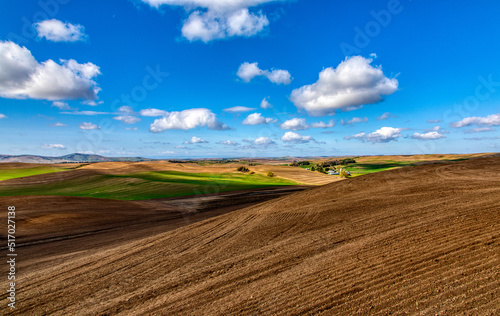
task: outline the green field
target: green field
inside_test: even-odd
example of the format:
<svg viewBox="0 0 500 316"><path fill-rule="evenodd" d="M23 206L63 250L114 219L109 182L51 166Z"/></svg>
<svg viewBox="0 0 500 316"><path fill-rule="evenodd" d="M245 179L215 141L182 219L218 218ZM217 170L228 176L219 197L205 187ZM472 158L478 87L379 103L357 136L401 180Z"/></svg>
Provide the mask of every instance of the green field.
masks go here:
<svg viewBox="0 0 500 316"><path fill-rule="evenodd" d="M17 178L49 173L57 172L66 170L70 169L59 167L47 167L42 166L42 167L25 168L19 169L0 169L0 181Z"/></svg>
<svg viewBox="0 0 500 316"><path fill-rule="evenodd" d="M379 172L396 168L415 165L415 162L402 162L392 161L378 162L371 163L368 162L364 163L356 163L350 164L341 167L348 171L349 171L353 177L362 175L367 174Z"/></svg>
<svg viewBox="0 0 500 316"><path fill-rule="evenodd" d="M0 196L45 195L59 195L101 198L123 200L138 200L199 194L205 194L236 190L251 189L274 186L287 185L294 185L298 183L288 180L274 177L272 178L257 174L231 173L189 173L169 171L145 172L122 175L108 175L98 174L80 177L63 181L44 184L0 186Z"/></svg>

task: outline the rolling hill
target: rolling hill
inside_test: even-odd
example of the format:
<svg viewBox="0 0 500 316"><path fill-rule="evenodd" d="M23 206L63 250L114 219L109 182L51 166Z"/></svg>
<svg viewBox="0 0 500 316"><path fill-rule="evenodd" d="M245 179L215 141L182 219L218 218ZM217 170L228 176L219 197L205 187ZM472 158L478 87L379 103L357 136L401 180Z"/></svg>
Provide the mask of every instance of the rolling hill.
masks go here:
<svg viewBox="0 0 500 316"><path fill-rule="evenodd" d="M129 241L102 249L83 251L62 262L39 269L21 272L17 295L21 298L14 314L93 315L238 315L242 314L293 315L331 314L340 315L438 314L499 315L500 308L500 158L484 158L452 163L415 166L371 174L314 188L202 221L151 237Z"/></svg>
<svg viewBox="0 0 500 316"><path fill-rule="evenodd" d="M46 164L65 163L77 163L100 162L123 161L151 161L152 159L137 157L106 157L98 155L77 153L69 154L68 155L52 157L48 156L26 155L0 155L0 163L7 162L30 163L42 163Z"/></svg>

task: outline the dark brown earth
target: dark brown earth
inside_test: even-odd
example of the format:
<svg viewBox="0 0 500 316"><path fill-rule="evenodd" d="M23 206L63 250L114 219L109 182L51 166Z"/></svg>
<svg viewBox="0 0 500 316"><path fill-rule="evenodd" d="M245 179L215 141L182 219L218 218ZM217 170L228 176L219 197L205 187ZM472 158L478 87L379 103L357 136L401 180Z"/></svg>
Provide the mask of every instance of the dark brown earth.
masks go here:
<svg viewBox="0 0 500 316"><path fill-rule="evenodd" d="M145 239L117 230L117 240L104 245L82 247L86 237L69 239L64 242L81 244L75 251L58 254L58 241L19 248L18 260L28 262L17 283L17 315L191 315L220 315L253 314L294 315L322 314L335 315L500 315L500 158L485 158L453 163L416 166L367 175L314 188L209 218L163 232L153 232ZM88 221L90 227L106 227L111 220L124 225L135 216L133 212L114 218L115 211L121 206L96 202L108 218ZM43 226L24 231L26 242L55 233ZM61 225L61 231L70 234L75 220L83 221L79 216ZM145 221L129 231L146 229L152 224ZM155 212L153 207L136 205L143 212ZM45 203L68 203L49 199ZM0 203L11 203L5 197ZM82 210L67 213L84 214ZM74 201L76 211L80 202ZM33 217L38 212L32 207Z"/></svg>
<svg viewBox="0 0 500 316"><path fill-rule="evenodd" d="M70 257L83 251L94 252L101 248L116 247L118 243L124 243L165 232L209 218L306 189L306 186L283 186L261 189L243 190L198 196L190 196L139 201L124 201L81 197L49 196L0 197L0 206L16 205L16 246L19 256L24 256L28 259L20 261L18 268L25 270L34 270L66 261ZM6 232L7 213L3 212L0 217L2 232ZM6 240L6 234L0 234L0 240ZM1 245L0 250L5 250L7 245Z"/></svg>

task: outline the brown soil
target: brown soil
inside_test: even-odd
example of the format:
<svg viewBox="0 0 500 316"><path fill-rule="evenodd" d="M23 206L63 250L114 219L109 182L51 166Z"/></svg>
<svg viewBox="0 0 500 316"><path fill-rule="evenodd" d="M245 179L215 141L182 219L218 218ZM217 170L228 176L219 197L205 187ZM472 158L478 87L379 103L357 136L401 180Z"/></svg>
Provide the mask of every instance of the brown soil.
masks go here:
<svg viewBox="0 0 500 316"><path fill-rule="evenodd" d="M486 158L460 162L404 168L363 176L318 187L228 213L142 239L128 240L107 247L73 253L65 260L23 271L18 282L16 315L94 315L182 315L186 314L205 315L267 314L280 315L328 314L357 315L421 314L426 315L499 315L500 306L500 158ZM29 253L22 254L20 247L18 261L29 261Z"/></svg>

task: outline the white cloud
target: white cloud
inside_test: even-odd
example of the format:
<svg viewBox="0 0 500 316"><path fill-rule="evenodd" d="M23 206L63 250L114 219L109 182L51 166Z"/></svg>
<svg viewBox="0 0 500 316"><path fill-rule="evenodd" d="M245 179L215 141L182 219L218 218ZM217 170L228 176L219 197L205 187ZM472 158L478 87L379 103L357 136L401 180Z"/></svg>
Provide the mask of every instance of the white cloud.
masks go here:
<svg viewBox="0 0 500 316"><path fill-rule="evenodd" d="M481 132L496 131L496 130L490 127L476 127L478 128L474 128L466 130L465 133L477 133Z"/></svg>
<svg viewBox="0 0 500 316"><path fill-rule="evenodd" d="M251 111L256 110L256 108L252 108L241 106L234 106L236 107L227 108L222 111L233 113L248 112Z"/></svg>
<svg viewBox="0 0 500 316"><path fill-rule="evenodd" d="M243 8L230 12L221 12L210 10L204 12L197 10L191 13L182 28L182 35L190 41L200 40L206 43L213 40L226 38L236 36L250 37L262 31L269 23L268 18L260 13L251 13L247 8Z"/></svg>
<svg viewBox="0 0 500 316"><path fill-rule="evenodd" d="M128 130L135 131L139 129L136 127L131 128L133 127L126 127L125 130Z"/></svg>
<svg viewBox="0 0 500 316"><path fill-rule="evenodd" d="M285 130L291 130L295 131L300 130L305 130L311 128L330 128L335 126L335 122L331 119L328 123L322 122L324 121L316 122L315 122L310 125L308 124L304 118L295 118L288 120L281 124L280 127Z"/></svg>
<svg viewBox="0 0 500 316"><path fill-rule="evenodd" d="M120 115L122 116L117 116L113 118L113 119L121 121L126 124L134 124L140 121L141 119L135 116L129 115Z"/></svg>
<svg viewBox="0 0 500 316"><path fill-rule="evenodd" d="M99 126L96 125L92 123L88 122L85 122L79 125L80 129L85 130L95 130L100 129Z"/></svg>
<svg viewBox="0 0 500 316"><path fill-rule="evenodd" d="M52 104L52 107L56 107L60 109L58 110L70 110L70 108L67 102L58 101L54 101Z"/></svg>
<svg viewBox="0 0 500 316"><path fill-rule="evenodd" d="M200 40L204 42L237 36L249 37L257 34L262 31L269 23L267 17L259 11L258 13L250 12L249 8L258 5L273 1L275 0L142 0L146 3L157 8L162 5L183 6L186 11L190 13L189 17L185 20L182 29L182 35L190 41Z"/></svg>
<svg viewBox="0 0 500 316"><path fill-rule="evenodd" d="M294 118L289 120L288 120L281 124L280 127L285 130L291 130L295 131L300 130L304 130L309 128L309 126L305 119L303 118Z"/></svg>
<svg viewBox="0 0 500 316"><path fill-rule="evenodd" d="M385 120L387 119L397 117L389 112L386 112L381 115L382 116L377 117L377 120Z"/></svg>
<svg viewBox="0 0 500 316"><path fill-rule="evenodd" d="M7 116L1 113L0 114L0 119L8 118L7 117Z"/></svg>
<svg viewBox="0 0 500 316"><path fill-rule="evenodd" d="M42 148L47 149L60 149L58 150L66 149L66 146L65 146L61 144L46 144L42 145Z"/></svg>
<svg viewBox="0 0 500 316"><path fill-rule="evenodd" d="M433 140L437 139L446 138L446 136L436 131L428 131L430 132L422 133L414 133L412 136L412 138L422 140Z"/></svg>
<svg viewBox="0 0 500 316"><path fill-rule="evenodd" d="M41 99L53 101L57 100L80 99L94 100L97 99L97 94L100 90L93 78L100 74L99 67L91 63L80 64L73 59L67 60L61 60L59 64L50 59L42 63L38 63L27 48L8 41L0 41L0 97L18 99Z"/></svg>
<svg viewBox="0 0 500 316"><path fill-rule="evenodd" d="M261 113L255 113L248 115L248 117L241 123L244 125L257 125L273 123L277 121L276 119L268 118L263 117Z"/></svg>
<svg viewBox="0 0 500 316"><path fill-rule="evenodd" d="M216 143L219 144L227 146L238 146L239 144L239 143L229 140L225 140L227 141L220 141Z"/></svg>
<svg viewBox="0 0 500 316"><path fill-rule="evenodd" d="M170 151L163 151L165 152L160 152L160 154L173 154L176 152Z"/></svg>
<svg viewBox="0 0 500 316"><path fill-rule="evenodd" d="M310 136L303 136L297 133L293 132L286 132L282 137L281 139L283 142L296 144L307 143L315 140Z"/></svg>
<svg viewBox="0 0 500 316"><path fill-rule="evenodd" d="M140 110L140 114L141 116L154 117L158 117L167 115L168 113L167 111L156 109L152 108L154 109L146 109Z"/></svg>
<svg viewBox="0 0 500 316"><path fill-rule="evenodd" d="M55 123L50 126L57 127L63 127L67 126L66 124L58 122Z"/></svg>
<svg viewBox="0 0 500 316"><path fill-rule="evenodd" d="M246 139L242 141L249 143L250 143L250 146L245 147L247 148L252 148L261 147L265 148L269 146L275 145L276 143L267 137L260 137L253 140L248 140Z"/></svg>
<svg viewBox="0 0 500 316"><path fill-rule="evenodd" d="M174 111L166 113L162 118L157 119L151 124L150 129L151 132L162 132L169 129L178 129L187 130L199 127L208 127L209 129L220 130L229 129L226 125L217 120L216 115L208 109L202 108L195 109L191 109L180 111Z"/></svg>
<svg viewBox="0 0 500 316"><path fill-rule="evenodd" d="M258 76L263 76L272 82L278 84L283 84L287 85L291 83L292 80L291 75L287 70L275 69L271 69L271 71L267 70L263 70L258 67L258 63L251 63L245 62L241 64L237 72L237 76L246 82L250 81L254 78Z"/></svg>
<svg viewBox="0 0 500 316"><path fill-rule="evenodd" d="M261 101L260 106L263 109L268 109L274 107L268 102L267 98L265 98Z"/></svg>
<svg viewBox="0 0 500 316"><path fill-rule="evenodd" d="M327 123L325 123L321 121L319 122L315 122L311 124L311 127L314 128L330 128L335 126L335 122L332 120L331 120Z"/></svg>
<svg viewBox="0 0 500 316"><path fill-rule="evenodd" d="M35 27L38 33L38 38L45 38L50 41L59 42L68 42L83 41L88 37L86 36L83 25L67 23L54 19L50 20L45 20L34 24Z"/></svg>
<svg viewBox="0 0 500 316"><path fill-rule="evenodd" d="M491 126L496 126L500 125L500 113L496 114L492 114L485 117L469 117L465 118L460 121L451 123L450 126L456 128L468 126L472 125Z"/></svg>
<svg viewBox="0 0 500 316"><path fill-rule="evenodd" d="M120 112L121 112L129 114L134 114L134 111L132 107L130 106L124 105L126 106L122 106L117 110Z"/></svg>
<svg viewBox="0 0 500 316"><path fill-rule="evenodd" d="M344 137L345 140L356 139L363 141L366 141L374 143L384 143L392 141L396 141L401 135L402 128L383 127L378 130L372 133L367 134L363 132L353 135Z"/></svg>
<svg viewBox="0 0 500 316"><path fill-rule="evenodd" d="M104 101L98 101L98 102L91 100L86 100L81 102L82 104L92 106L96 106L104 103Z"/></svg>
<svg viewBox="0 0 500 316"><path fill-rule="evenodd" d="M122 115L117 116L113 118L113 119L121 121L126 124L134 124L142 120L140 118L135 116L137 113L136 114L131 106L124 105L126 106L121 106L118 110Z"/></svg>
<svg viewBox="0 0 500 316"><path fill-rule="evenodd" d="M316 83L299 88L292 91L290 100L299 108L306 110L310 115L314 116L333 115L339 109L346 111L360 108L362 105L376 103L381 101L383 95L389 95L394 93L398 87L398 80L387 78L383 73L381 67L374 67L371 65L372 59L368 59L360 56L355 56L346 59L338 65L336 69L330 68L325 69L320 72L318 81Z"/></svg>
<svg viewBox="0 0 500 316"><path fill-rule="evenodd" d="M61 114L78 115L85 115L89 116L100 115L104 115L111 114L113 113L106 112L88 111L72 111L68 112L60 112Z"/></svg>
<svg viewBox="0 0 500 316"><path fill-rule="evenodd" d="M203 143L207 143L209 142L201 138L193 136L190 141L185 141L184 144L196 144Z"/></svg>
<svg viewBox="0 0 500 316"><path fill-rule="evenodd" d="M352 125L357 123L368 122L368 118L366 117L362 118L356 117L354 117L350 120L346 121L343 119L341 119L341 125L345 126L348 125Z"/></svg>

